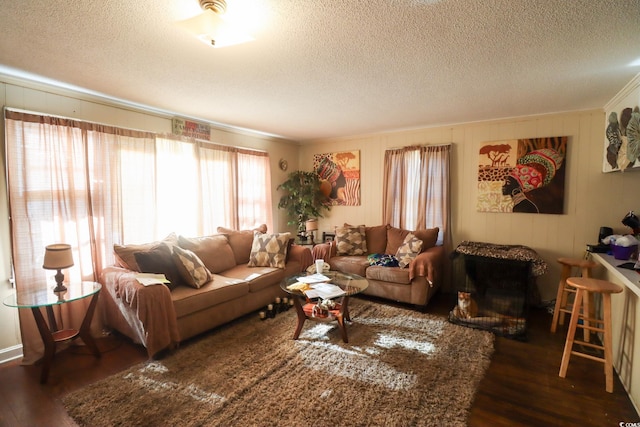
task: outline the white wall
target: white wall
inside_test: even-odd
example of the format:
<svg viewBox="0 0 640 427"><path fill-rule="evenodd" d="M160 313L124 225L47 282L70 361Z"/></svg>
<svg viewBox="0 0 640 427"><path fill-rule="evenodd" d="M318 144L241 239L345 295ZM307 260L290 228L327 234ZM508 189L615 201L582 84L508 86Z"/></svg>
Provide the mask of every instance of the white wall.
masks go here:
<svg viewBox="0 0 640 427"><path fill-rule="evenodd" d="M321 233L345 222L355 224L380 225L382 220L382 171L385 150L415 144L434 144L453 143L452 171L452 214L454 246L464 240L481 241L503 244L523 244L535 249L549 264L549 272L537 281L543 302L555 298L560 271L555 259L562 256L582 256L587 243L596 243L599 226L609 226L622 233L629 230L620 223L623 217L630 209L640 213L640 171L631 171L605 174L601 173L605 125L604 110L547 115L387 133L374 135L316 141L300 148L300 167L310 171L314 154L344 151L361 150L361 206L355 207L336 206L318 224ZM512 139L560 136L569 136L565 190L565 214L559 215L510 213L485 213L476 211L478 151L481 142Z"/></svg>
<svg viewBox="0 0 640 427"><path fill-rule="evenodd" d="M150 131L160 133L171 133L171 115L158 112L149 112L114 102L110 102L88 95L29 82L21 81L10 77L0 76L0 101L3 106L62 116L128 128ZM287 219L277 207L279 196L276 190L277 185L285 180L287 173L298 168L298 145L294 142L255 133L225 129L212 129L211 142L266 151L270 154L272 175L273 211L273 228L277 231L287 231ZM4 167L4 120L0 120L2 148L2 160L0 167L0 300L2 300L14 291L9 281L11 274L11 258L9 225ZM20 352L20 333L17 310L0 304L0 361L10 359L15 352ZM280 158L287 158L290 169L285 173L279 169L278 164Z"/></svg>

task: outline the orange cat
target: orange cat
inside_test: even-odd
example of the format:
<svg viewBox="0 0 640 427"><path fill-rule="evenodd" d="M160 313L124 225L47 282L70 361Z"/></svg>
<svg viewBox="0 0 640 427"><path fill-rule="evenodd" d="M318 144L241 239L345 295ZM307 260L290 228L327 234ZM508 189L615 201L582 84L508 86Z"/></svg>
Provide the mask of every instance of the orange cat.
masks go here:
<svg viewBox="0 0 640 427"><path fill-rule="evenodd" d="M453 313L455 317L462 319L469 319L477 316L478 311L477 303L473 299L470 292L458 291L458 304L454 308Z"/></svg>

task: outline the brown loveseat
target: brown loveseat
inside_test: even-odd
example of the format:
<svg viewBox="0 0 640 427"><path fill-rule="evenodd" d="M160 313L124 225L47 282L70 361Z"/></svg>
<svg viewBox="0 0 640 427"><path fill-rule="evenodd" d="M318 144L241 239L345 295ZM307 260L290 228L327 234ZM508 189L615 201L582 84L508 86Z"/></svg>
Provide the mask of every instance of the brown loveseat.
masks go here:
<svg viewBox="0 0 640 427"><path fill-rule="evenodd" d="M100 300L105 322L110 327L129 337L135 342L145 346L150 357L164 349L173 347L182 341L265 306L284 294L279 285L283 278L302 271L312 264L311 250L291 244L290 233L265 235L266 226L262 226L254 237L254 230L238 231L219 228L219 234L197 238L186 238L172 234L162 241L141 245L113 245L118 265L105 268L100 276L103 289ZM138 272L163 273L172 282L167 285L143 286L136 278Z"/></svg>
<svg viewBox="0 0 640 427"><path fill-rule="evenodd" d="M436 246L439 228L410 231L386 225L370 227L360 226L355 227L345 224L344 228L336 228L336 237L332 242L316 245L313 249L314 259L323 259L330 264L331 269L360 275L368 279L369 285L364 293L370 295L424 307L441 285L443 264L445 255L444 246ZM370 254L386 254L403 259L407 266L393 267L370 264ZM406 242L406 249L414 245L414 252L399 251ZM364 239L357 236L364 235Z"/></svg>

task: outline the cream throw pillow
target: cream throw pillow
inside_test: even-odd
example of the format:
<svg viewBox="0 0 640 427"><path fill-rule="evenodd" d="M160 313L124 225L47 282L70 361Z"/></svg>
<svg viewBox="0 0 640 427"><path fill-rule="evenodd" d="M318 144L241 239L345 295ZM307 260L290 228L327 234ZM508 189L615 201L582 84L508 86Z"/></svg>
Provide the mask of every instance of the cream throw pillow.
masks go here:
<svg viewBox="0 0 640 427"><path fill-rule="evenodd" d="M248 266L251 267L271 267L284 269L285 267L289 238L291 238L291 233L264 234L255 230Z"/></svg>
<svg viewBox="0 0 640 427"><path fill-rule="evenodd" d="M346 256L363 255L367 254L367 247L365 233L365 225L360 226L336 228L335 232L336 234L335 238L336 244L337 255L341 256L348 255Z"/></svg>
<svg viewBox="0 0 640 427"><path fill-rule="evenodd" d="M415 236L414 234L410 233L405 237L402 245L398 249L396 253L396 257L398 260L400 268L404 268L408 266L418 255L422 251L423 241Z"/></svg>
<svg viewBox="0 0 640 427"><path fill-rule="evenodd" d="M192 251L175 246L172 255L176 266L182 277L188 285L197 289L201 287L206 283L212 280L212 273L207 268L199 257Z"/></svg>

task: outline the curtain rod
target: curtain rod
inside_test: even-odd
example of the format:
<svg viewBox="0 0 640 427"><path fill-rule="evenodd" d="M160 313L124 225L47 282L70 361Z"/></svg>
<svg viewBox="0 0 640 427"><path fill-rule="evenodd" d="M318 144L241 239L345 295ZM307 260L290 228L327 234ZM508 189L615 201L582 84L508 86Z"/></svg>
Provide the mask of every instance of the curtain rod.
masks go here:
<svg viewBox="0 0 640 427"><path fill-rule="evenodd" d="M410 147L438 147L451 146L455 144L452 142L449 143L435 144L428 144L408 145L397 147L393 147L387 148L384 150L392 150L405 148Z"/></svg>

